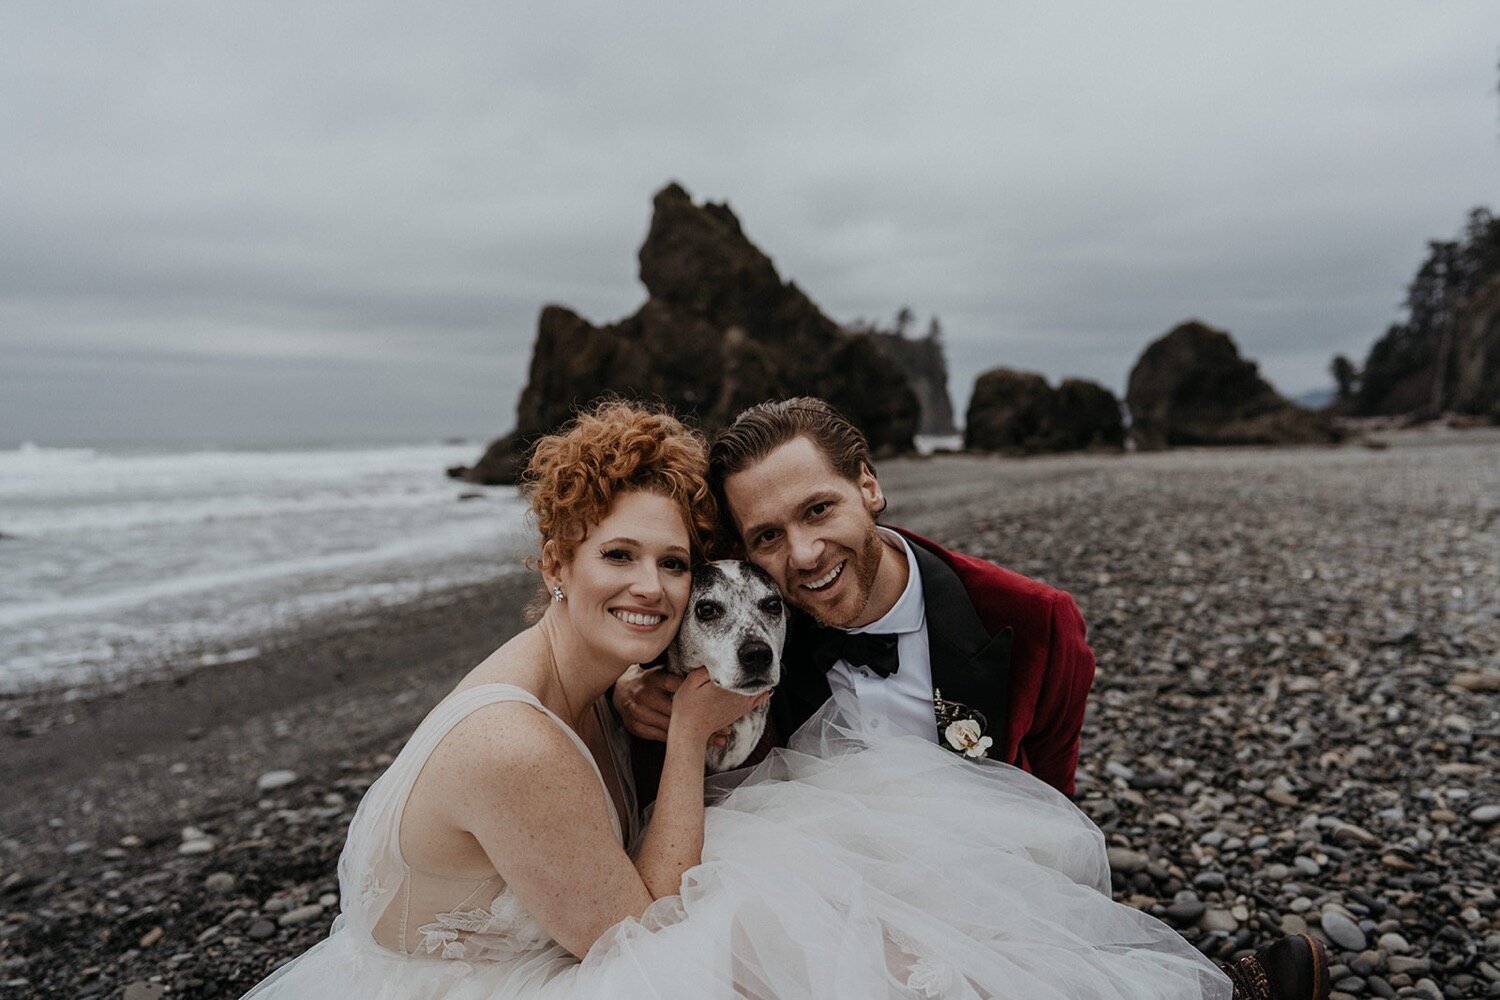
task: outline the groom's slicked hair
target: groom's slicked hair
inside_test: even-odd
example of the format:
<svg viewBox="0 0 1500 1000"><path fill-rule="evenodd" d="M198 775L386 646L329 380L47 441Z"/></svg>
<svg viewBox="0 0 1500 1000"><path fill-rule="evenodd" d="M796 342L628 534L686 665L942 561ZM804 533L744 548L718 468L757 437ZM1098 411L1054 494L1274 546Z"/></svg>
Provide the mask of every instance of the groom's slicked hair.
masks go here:
<svg viewBox="0 0 1500 1000"><path fill-rule="evenodd" d="M709 457L709 480L719 502L720 516L729 522L729 511L724 495L724 483L727 478L756 464L776 449L798 437L805 437L812 441L835 471L852 482L857 482L863 468L875 474L867 440L863 432L827 401L814 397L795 397L789 399L760 403L745 410L713 440Z"/></svg>

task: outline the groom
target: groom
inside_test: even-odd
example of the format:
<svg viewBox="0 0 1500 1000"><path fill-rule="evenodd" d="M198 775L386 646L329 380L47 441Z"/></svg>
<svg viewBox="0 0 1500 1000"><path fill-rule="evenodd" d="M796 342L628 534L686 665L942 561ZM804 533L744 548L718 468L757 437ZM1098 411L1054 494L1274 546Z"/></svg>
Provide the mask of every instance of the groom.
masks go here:
<svg viewBox="0 0 1500 1000"><path fill-rule="evenodd" d="M806 397L761 404L745 411L713 442L709 477L746 557L771 575L790 604L804 612L791 623L783 664L783 679L770 704L774 737L784 742L837 688L856 697L872 726L923 737L969 757L988 757L1017 765L1072 796L1085 703L1096 667L1081 614L1068 594L982 560L950 551L912 533L876 524L886 504L863 434L826 401ZM663 672L632 669L615 686L614 703L628 729L640 737L664 739L674 680Z"/></svg>

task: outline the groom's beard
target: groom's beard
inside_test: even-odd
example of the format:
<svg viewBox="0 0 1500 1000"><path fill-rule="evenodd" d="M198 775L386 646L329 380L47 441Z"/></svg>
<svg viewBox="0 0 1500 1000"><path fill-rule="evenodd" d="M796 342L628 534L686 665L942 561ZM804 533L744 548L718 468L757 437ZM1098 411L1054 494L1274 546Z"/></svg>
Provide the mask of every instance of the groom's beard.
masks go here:
<svg viewBox="0 0 1500 1000"><path fill-rule="evenodd" d="M863 617L870 601L881 560L883 543L873 520L857 550L851 550L843 573L852 575L853 586L832 606L810 607L796 600L792 602L808 613L821 625L838 628L852 628L865 623Z"/></svg>

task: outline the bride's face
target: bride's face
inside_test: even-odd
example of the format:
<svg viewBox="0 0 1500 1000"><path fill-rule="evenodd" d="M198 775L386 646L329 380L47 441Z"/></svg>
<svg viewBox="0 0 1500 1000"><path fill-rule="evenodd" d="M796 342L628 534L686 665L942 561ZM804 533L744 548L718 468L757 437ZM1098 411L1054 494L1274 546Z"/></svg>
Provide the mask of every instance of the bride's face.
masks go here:
<svg viewBox="0 0 1500 1000"><path fill-rule="evenodd" d="M587 644L624 664L649 662L662 653L678 629L691 585L689 535L683 512L673 501L653 492L636 491L619 495L605 518L593 526L557 575L567 599L561 608Z"/></svg>

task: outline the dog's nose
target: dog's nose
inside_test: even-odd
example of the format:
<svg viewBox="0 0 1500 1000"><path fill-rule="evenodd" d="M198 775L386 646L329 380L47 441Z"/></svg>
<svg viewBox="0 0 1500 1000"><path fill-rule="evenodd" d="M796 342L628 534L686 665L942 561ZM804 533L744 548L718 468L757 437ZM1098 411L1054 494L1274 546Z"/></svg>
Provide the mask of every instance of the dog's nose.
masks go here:
<svg viewBox="0 0 1500 1000"><path fill-rule="evenodd" d="M749 673L758 674L767 672L771 666L774 657L773 650L766 642L759 640L750 640L741 644L738 650L738 657L741 667Z"/></svg>

